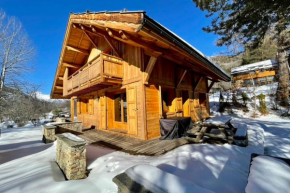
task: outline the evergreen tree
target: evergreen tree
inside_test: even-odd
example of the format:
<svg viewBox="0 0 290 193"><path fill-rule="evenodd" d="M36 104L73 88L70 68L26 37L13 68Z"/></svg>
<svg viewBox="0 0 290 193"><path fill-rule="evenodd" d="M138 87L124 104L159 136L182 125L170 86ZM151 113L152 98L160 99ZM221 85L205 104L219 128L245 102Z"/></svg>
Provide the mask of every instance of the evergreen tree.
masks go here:
<svg viewBox="0 0 290 193"><path fill-rule="evenodd" d="M237 42L241 42L245 45L251 45L252 48L257 48L262 42L266 35L270 33L273 38L277 39L277 57L279 64L279 68L278 72L283 72L278 76L279 85L277 90L277 94L282 104L288 104L289 90L289 72L285 74L285 70L288 71L288 60L289 54L286 50L290 49L290 32L289 28L290 22L290 0L242 0L193 0L200 9L207 12L206 17L213 17L210 25L203 28L204 31L216 34L220 37L216 44L219 46L225 45L230 46Z"/></svg>

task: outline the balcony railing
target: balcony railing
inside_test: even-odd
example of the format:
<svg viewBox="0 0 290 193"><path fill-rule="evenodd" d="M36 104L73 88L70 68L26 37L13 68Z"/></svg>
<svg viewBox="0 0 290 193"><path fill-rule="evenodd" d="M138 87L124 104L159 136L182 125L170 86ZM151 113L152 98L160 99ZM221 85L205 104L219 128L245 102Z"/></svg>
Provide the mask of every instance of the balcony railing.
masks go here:
<svg viewBox="0 0 290 193"><path fill-rule="evenodd" d="M123 77L123 62L120 58L102 53L97 57L88 63L83 66L77 71L70 76L64 81L63 94L65 96L73 95L74 94L83 92L82 93L86 91L93 86L100 89L107 87L111 85L121 84Z"/></svg>

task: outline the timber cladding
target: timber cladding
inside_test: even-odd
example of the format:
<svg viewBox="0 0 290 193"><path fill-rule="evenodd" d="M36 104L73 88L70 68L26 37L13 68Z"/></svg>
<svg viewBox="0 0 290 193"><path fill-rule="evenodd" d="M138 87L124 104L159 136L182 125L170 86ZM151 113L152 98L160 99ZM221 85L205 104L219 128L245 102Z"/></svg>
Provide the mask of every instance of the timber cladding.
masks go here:
<svg viewBox="0 0 290 193"><path fill-rule="evenodd" d="M146 106L146 110L147 120L146 119L147 125L147 138L149 139L154 138L160 136L160 128L159 121L161 117L159 110L160 109L159 96L159 90L155 85L145 86L146 98L146 103L145 101Z"/></svg>
<svg viewBox="0 0 290 193"><path fill-rule="evenodd" d="M209 103L207 94L214 82L228 78L226 74L216 73L212 68L216 68L214 64L210 68L206 58L200 59L204 55L193 56L196 50L189 52L183 50L189 45L179 46L167 37L163 37L163 33L158 33L155 28L151 30L148 25L144 27L144 22L151 20L143 12L125 13L103 13L71 14L69 21L52 91L51 98L71 98L71 110L72 120L76 117L78 121L82 121L84 128L93 126L98 130L145 140L160 137L160 130L159 119L180 116L191 117L194 122L209 117ZM211 80L210 87L207 81Z"/></svg>

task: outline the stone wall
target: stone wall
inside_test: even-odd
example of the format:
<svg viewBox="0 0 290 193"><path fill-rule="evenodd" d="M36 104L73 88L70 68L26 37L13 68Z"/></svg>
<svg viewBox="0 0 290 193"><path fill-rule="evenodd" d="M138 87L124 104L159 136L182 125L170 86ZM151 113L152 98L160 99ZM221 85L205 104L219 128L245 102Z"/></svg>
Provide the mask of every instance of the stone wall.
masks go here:
<svg viewBox="0 0 290 193"><path fill-rule="evenodd" d="M71 131L80 132L81 134L82 130L82 122L64 122L55 124L54 125L58 127L58 130L62 133L64 133L60 131L70 130Z"/></svg>
<svg viewBox="0 0 290 193"><path fill-rule="evenodd" d="M55 141L56 139L56 135L55 137L56 131L56 127L51 125L50 126L44 125L42 125L42 130L43 136L42 141L45 143L51 143Z"/></svg>
<svg viewBox="0 0 290 193"><path fill-rule="evenodd" d="M53 125L42 125L43 139L42 139L44 143L51 143L55 141L56 140L56 136L54 135L68 132L78 135L82 133L82 122L60 122L58 123L53 123Z"/></svg>
<svg viewBox="0 0 290 193"><path fill-rule="evenodd" d="M65 134L57 134L57 144L56 161L68 180L74 180L86 178L86 151L85 147L86 141L72 134L68 133L63 133Z"/></svg>

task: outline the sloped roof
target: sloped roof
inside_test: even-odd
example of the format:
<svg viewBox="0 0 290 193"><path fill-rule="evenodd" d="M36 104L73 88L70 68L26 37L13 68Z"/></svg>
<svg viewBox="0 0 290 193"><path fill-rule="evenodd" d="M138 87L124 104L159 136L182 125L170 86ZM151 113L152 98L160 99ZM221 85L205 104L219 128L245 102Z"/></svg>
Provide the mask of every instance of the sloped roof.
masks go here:
<svg viewBox="0 0 290 193"><path fill-rule="evenodd" d="M196 57L201 60L213 70L221 76L224 80L229 81L230 81L230 76L217 64L211 60L210 59L210 58L206 56L200 51L187 42L177 35L156 21L152 19L147 15L145 15L143 26L147 24L148 25L154 26L155 28L159 30L162 35L169 38L172 41L178 45L190 54L195 57Z"/></svg>
<svg viewBox="0 0 290 193"><path fill-rule="evenodd" d="M130 36L136 39L142 39L142 41L146 41L155 48L160 48L158 52L167 52L167 55L178 52L182 58L177 57L178 60L182 60L188 63L200 73L213 78L212 79L216 80L230 81L230 78L228 74L216 64L206 57L205 55L165 27L148 16L147 16L145 11L124 11L126 12L114 11L109 12L105 11L100 12L72 13L70 15L68 24L60 57L51 94L51 98L58 98L53 95L62 95L62 90L60 89L63 83L57 77L63 76L65 67L64 67L63 63L70 61L77 65L84 64L87 58L83 55L75 53L67 48L67 45L72 45L84 50L89 51L91 44L88 38L72 26L75 24L80 24L88 26L86 27L92 26L99 30L102 33L107 33L106 29L111 29L116 32L120 30L124 31ZM77 42L75 37L81 37L79 42ZM118 40L118 33L117 36L112 36ZM141 42L138 46L143 46Z"/></svg>
<svg viewBox="0 0 290 193"><path fill-rule="evenodd" d="M277 67L278 65L277 61L274 59L269 59L271 60L267 60L254 63L237 67L233 68L231 71L232 76L234 74L236 74L243 73L257 70L262 69L268 69L273 67Z"/></svg>

